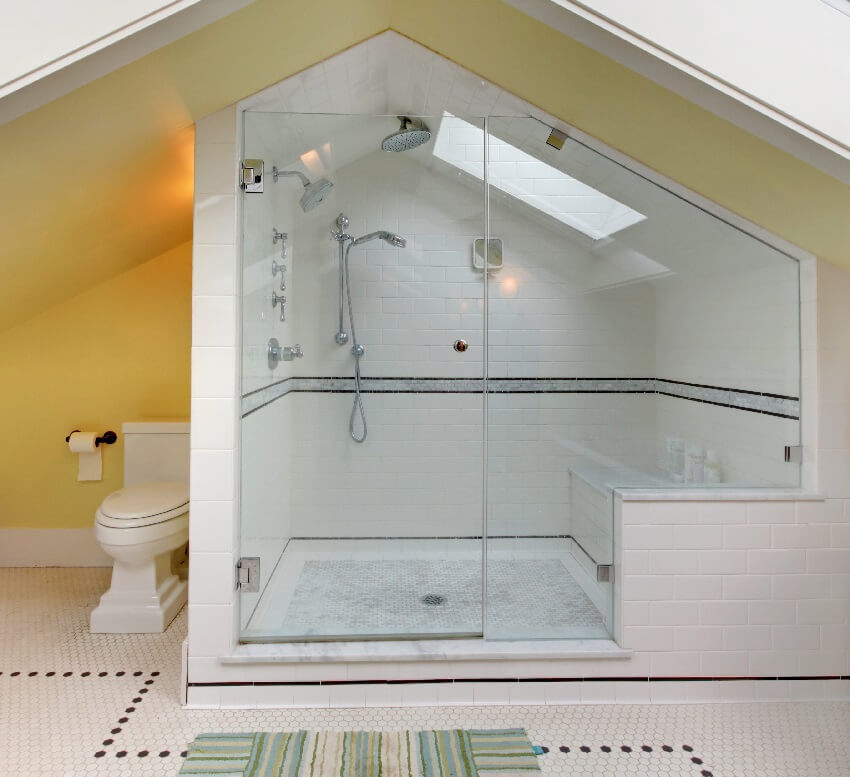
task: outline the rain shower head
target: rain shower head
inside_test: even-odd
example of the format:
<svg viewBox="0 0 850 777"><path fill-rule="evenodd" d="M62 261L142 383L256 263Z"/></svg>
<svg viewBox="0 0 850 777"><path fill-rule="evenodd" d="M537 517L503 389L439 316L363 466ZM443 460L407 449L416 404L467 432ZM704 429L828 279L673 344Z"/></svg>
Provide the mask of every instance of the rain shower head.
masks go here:
<svg viewBox="0 0 850 777"><path fill-rule="evenodd" d="M353 241L353 245L357 245L377 239L380 239L395 247L402 248L406 247L406 240L397 234L382 230L367 234L358 238Z"/></svg>
<svg viewBox="0 0 850 777"><path fill-rule="evenodd" d="M323 201L329 193L334 184L324 177L312 183L303 173L296 171L281 171L274 165L272 169L273 175L273 179L276 183L281 176L292 176L299 177L304 187L304 191L300 199L300 206L304 212L310 211Z"/></svg>
<svg viewBox="0 0 850 777"><path fill-rule="evenodd" d="M384 138L381 144L382 150L390 152L401 152L415 148L429 141L431 137L431 131L422 120L404 116L400 116L400 129Z"/></svg>
<svg viewBox="0 0 850 777"><path fill-rule="evenodd" d="M315 182L309 184L305 186L304 191L300 199L300 206L304 212L311 210L324 200L333 186L332 182L325 178L321 178Z"/></svg>

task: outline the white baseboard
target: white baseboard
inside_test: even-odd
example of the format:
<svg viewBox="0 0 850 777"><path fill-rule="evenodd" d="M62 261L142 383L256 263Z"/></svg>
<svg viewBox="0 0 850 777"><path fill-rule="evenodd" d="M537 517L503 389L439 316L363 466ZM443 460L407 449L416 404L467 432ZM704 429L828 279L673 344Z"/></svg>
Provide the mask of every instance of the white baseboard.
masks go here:
<svg viewBox="0 0 850 777"><path fill-rule="evenodd" d="M112 560L102 549L95 536L93 527L72 529L46 529L0 528L0 567L104 567L112 565Z"/></svg>

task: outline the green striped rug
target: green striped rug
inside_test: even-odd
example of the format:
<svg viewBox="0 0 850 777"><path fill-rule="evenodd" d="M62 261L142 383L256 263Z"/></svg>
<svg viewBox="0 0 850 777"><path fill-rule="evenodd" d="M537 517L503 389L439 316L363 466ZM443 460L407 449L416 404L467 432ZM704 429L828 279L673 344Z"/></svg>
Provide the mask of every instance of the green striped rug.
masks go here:
<svg viewBox="0 0 850 777"><path fill-rule="evenodd" d="M220 733L200 734L190 746L179 775L258 777L476 777L480 773L485 777L514 777L524 772L540 772L536 756L524 729L502 729L498 730L460 730L381 732L367 731Z"/></svg>

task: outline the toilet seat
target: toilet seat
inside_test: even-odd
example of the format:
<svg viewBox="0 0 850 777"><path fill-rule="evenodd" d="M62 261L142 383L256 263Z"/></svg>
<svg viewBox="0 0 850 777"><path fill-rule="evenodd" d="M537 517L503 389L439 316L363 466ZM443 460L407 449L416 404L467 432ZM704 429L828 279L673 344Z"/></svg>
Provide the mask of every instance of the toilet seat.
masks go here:
<svg viewBox="0 0 850 777"><path fill-rule="evenodd" d="M96 522L102 526L118 529L139 528L163 523L186 514L189 508L189 498L188 487L185 483L173 482L157 482L129 486L114 492L105 498L96 513Z"/></svg>

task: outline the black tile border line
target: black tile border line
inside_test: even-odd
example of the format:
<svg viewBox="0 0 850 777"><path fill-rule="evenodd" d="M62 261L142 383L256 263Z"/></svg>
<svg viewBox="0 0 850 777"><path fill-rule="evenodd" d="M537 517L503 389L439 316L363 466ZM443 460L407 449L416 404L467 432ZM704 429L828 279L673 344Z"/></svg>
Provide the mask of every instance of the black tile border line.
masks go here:
<svg viewBox="0 0 850 777"><path fill-rule="evenodd" d="M132 700L124 710L109 734L101 743L102 748L118 747L114 739L124 731L123 727L130 722L130 715L136 711L137 706L145 700L145 696L154 684L161 673L157 671L148 672L136 671L131 674L126 672L116 673L117 676L129 675L136 680L147 673L147 679L141 680L143 687L137 690ZM95 759L101 759L109 754L107 749L101 749L92 754ZM112 756L121 759L131 755L127 750L118 750ZM151 754L149 750L142 750L134 754L139 758L144 758ZM170 756L170 751L161 751L157 756L162 757Z"/></svg>
<svg viewBox="0 0 850 777"><path fill-rule="evenodd" d="M565 745L554 746L556 751L546 746L541 746L541 753L536 754L538 758L552 752L558 752L562 754L585 755L598 751L605 754L620 753L634 754L639 756L654 752L653 746L645 744L639 745L630 745L622 744L613 746L607 745L598 745L594 747L583 745L573 745L572 747ZM686 753L692 764L701 769L700 777L714 777L714 773L705 765L705 759L697 755L692 746L684 744L680 746L682 752ZM667 754L671 754L677 751L673 747L667 744L655 745L656 750Z"/></svg>
<svg viewBox="0 0 850 777"><path fill-rule="evenodd" d="M656 386L644 388L603 389L562 387L547 389L509 389L499 390L497 386L488 390L488 394L655 394L732 409L791 420L799 420L800 416L738 405L663 391ZM602 378L596 377L538 378L526 377L504 378L489 378L490 381L539 382L549 381L570 382L617 382L621 381L663 383L737 394L798 402L801 398L786 395L687 382L663 378ZM240 417L245 418L290 393L314 393L347 394L353 393L353 389L343 388L290 388L256 407L242 413ZM374 389L367 386L362 389L363 394L423 394L428 393L451 394L478 394L484 391L464 389L457 390L397 389ZM243 394L241 400L295 380L351 380L350 376L292 376ZM483 378L407 377L389 377L369 376L364 381L387 381L450 382L483 381Z"/></svg>
<svg viewBox="0 0 850 777"><path fill-rule="evenodd" d="M525 678L439 678L417 679L301 681L282 682L270 681L187 682L187 687L244 687L251 686L274 687L311 687L363 685L390 685L480 683L503 683L507 684L542 683L622 682L646 683L653 682L684 682L801 681L850 680L850 675L842 676L735 676L729 677L719 676L705 677L683 676L636 677L557 677Z"/></svg>

